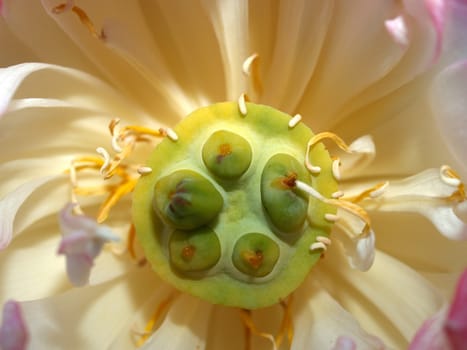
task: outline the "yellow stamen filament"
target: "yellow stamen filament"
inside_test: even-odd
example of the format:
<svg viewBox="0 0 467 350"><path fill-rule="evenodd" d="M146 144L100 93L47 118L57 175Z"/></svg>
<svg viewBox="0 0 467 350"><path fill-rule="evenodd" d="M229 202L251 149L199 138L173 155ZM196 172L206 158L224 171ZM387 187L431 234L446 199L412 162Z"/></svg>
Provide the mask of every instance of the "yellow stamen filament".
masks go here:
<svg viewBox="0 0 467 350"><path fill-rule="evenodd" d="M100 223L104 222L107 218L112 207L114 207L121 198L128 193L132 192L138 180L129 178L123 180L120 184L115 190L116 191L111 192L107 198L101 206L99 210L97 218L97 222Z"/></svg>
<svg viewBox="0 0 467 350"><path fill-rule="evenodd" d="M276 347L279 349L283 341L285 335L287 336L288 346L288 350L291 347L294 334L293 323L290 310L293 300L293 295L290 296L287 302L283 300L280 301L280 304L283 309L283 317L280 328L279 332L275 339Z"/></svg>
<svg viewBox="0 0 467 350"><path fill-rule="evenodd" d="M296 183L297 188L298 188L316 199L320 200L324 203L332 205L342 209L358 217L365 223L364 228L361 233L356 233L356 235L361 235L365 238L370 232L370 219L368 213L364 209L357 205L347 200L342 199L326 198L320 193L316 190L307 184L297 180Z"/></svg>
<svg viewBox="0 0 467 350"><path fill-rule="evenodd" d="M271 341L274 350L277 350L277 348L275 340L273 335L268 333L259 331L253 321L251 313L251 310L241 309L240 310L240 315L245 327L253 334ZM247 345L247 349L251 346Z"/></svg>
<svg viewBox="0 0 467 350"><path fill-rule="evenodd" d="M263 88L259 72L259 61L260 61L258 53L254 53L247 58L243 63L242 67L243 73L251 79L253 86L254 91L257 95L261 95Z"/></svg>
<svg viewBox="0 0 467 350"><path fill-rule="evenodd" d="M342 198L346 200L354 203L358 203L362 201L367 198L375 198L382 195L389 184L390 183L386 181L377 184L363 191L360 194L356 195L357 196Z"/></svg>
<svg viewBox="0 0 467 350"><path fill-rule="evenodd" d="M323 132L313 136L309 141L307 145L306 155L305 160L305 164L309 171L314 174L319 173L320 169L319 167L315 166L310 162L309 157L311 149L318 143L326 139L330 139L335 142L338 147L347 152L351 153L349 147L340 137L333 133L329 132ZM334 171L334 164L333 169Z"/></svg>
<svg viewBox="0 0 467 350"><path fill-rule="evenodd" d="M90 19L86 12L81 8L72 4L70 7L70 3L63 3L54 7L51 11L55 14L60 14L70 10L76 14L80 21L94 37L100 40L105 40L105 34L101 29L100 33L97 31L93 23Z"/></svg>
<svg viewBox="0 0 467 350"><path fill-rule="evenodd" d="M140 337L135 342L137 347L142 347L152 333L157 330L157 326L161 323L162 318L175 299L179 295L174 293L170 295L164 300L159 304L156 310L153 315L148 321L145 326L143 331L138 331L134 329L132 330L134 334Z"/></svg>

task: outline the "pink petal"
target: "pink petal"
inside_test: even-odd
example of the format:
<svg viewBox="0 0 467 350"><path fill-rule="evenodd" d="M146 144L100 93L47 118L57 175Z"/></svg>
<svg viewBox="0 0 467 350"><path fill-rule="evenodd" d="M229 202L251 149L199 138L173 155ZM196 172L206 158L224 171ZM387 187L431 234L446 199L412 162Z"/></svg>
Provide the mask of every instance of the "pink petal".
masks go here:
<svg viewBox="0 0 467 350"><path fill-rule="evenodd" d="M352 338L345 336L339 336L336 341L336 343L334 347L333 346L333 350L356 350L356 345Z"/></svg>
<svg viewBox="0 0 467 350"><path fill-rule="evenodd" d="M88 283L91 270L94 264L94 260L100 253L104 244L108 241L118 239L107 226L100 225L94 220L83 215L74 215L72 212L75 205L69 202L60 212L59 219L63 237L58 248L58 254L62 254L66 256L66 262L67 274L71 283L77 286L82 286Z"/></svg>
<svg viewBox="0 0 467 350"><path fill-rule="evenodd" d="M458 349L467 348L467 269L466 269L459 280L453 302L449 310L446 322L445 321L444 330L449 340L454 349Z"/></svg>
<svg viewBox="0 0 467 350"><path fill-rule="evenodd" d="M14 301L9 301L4 304L3 311L3 322L0 328L0 348L3 350L21 350L25 349L28 342L28 333L22 315L20 304Z"/></svg>

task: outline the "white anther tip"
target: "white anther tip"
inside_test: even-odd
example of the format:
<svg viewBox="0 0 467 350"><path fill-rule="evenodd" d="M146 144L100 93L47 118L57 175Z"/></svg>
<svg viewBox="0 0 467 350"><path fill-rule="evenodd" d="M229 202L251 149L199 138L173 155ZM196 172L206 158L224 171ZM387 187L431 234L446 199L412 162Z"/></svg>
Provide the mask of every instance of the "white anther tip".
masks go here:
<svg viewBox="0 0 467 350"><path fill-rule="evenodd" d="M150 167L144 166L137 168L137 172L141 175L143 175L150 174L152 172L152 168Z"/></svg>
<svg viewBox="0 0 467 350"><path fill-rule="evenodd" d="M311 251L320 250L318 249L326 250L327 248L325 244L321 242L316 242L312 244L311 243L309 250L310 248L310 252Z"/></svg>
<svg viewBox="0 0 467 350"><path fill-rule="evenodd" d="M327 221L331 222L335 223L334 222L338 221L339 217L337 215L329 213L326 213L324 216L324 217Z"/></svg>
<svg viewBox="0 0 467 350"><path fill-rule="evenodd" d="M300 114L296 114L295 116L291 118L288 124L289 128L294 128L302 120L302 116Z"/></svg>
<svg viewBox="0 0 467 350"><path fill-rule="evenodd" d="M238 101L238 105L240 112L243 116L246 116L247 114L246 98L246 94L244 93L242 93L239 98Z"/></svg>
<svg viewBox="0 0 467 350"><path fill-rule="evenodd" d="M174 130L170 128L167 128L166 133L167 131L167 135L169 139L175 142L178 141L178 136Z"/></svg>
<svg viewBox="0 0 467 350"><path fill-rule="evenodd" d="M251 67L254 61L255 60L257 59L259 55L256 53L254 53L244 60L243 64L242 65L242 70L245 75L249 76L251 73Z"/></svg>

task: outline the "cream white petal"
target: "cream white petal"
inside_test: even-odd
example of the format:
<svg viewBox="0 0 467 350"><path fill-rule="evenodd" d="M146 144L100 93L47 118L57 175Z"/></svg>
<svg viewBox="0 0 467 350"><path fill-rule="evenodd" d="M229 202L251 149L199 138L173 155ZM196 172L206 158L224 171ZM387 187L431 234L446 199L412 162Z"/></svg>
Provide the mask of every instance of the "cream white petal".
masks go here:
<svg viewBox="0 0 467 350"><path fill-rule="evenodd" d="M375 234L371 229L367 236L363 237L350 237L347 235L340 234L338 237L339 241L343 244L346 255L350 266L361 271L366 271L370 269L374 261L375 255ZM339 234L338 230L335 234Z"/></svg>
<svg viewBox="0 0 467 350"><path fill-rule="evenodd" d="M217 0L203 0L203 4L215 30L216 35L223 61L224 71L226 86L226 99L234 101L243 93L247 91L246 79L242 73L242 67L243 61L252 53L249 52L248 29L248 23L249 19L248 10L248 1L240 0L234 2Z"/></svg>
<svg viewBox="0 0 467 350"><path fill-rule="evenodd" d="M377 252L374 264L370 270L364 273L352 269L346 265L338 245L334 245L328 251L326 258L318 267L319 276L317 276L332 296L357 319L365 330L373 334L378 334L387 346L404 349L423 321L437 311L443 303L443 298L435 288L416 272L397 260L380 251Z"/></svg>
<svg viewBox="0 0 467 350"><path fill-rule="evenodd" d="M260 64L268 65L264 81L264 92L259 102L272 105L279 109L293 113L305 90L317 64L333 13L334 1L302 1L292 1L280 2L277 10L278 16L276 30L270 29L276 35L270 39L275 41L274 49L270 57L260 57Z"/></svg>
<svg viewBox="0 0 467 350"><path fill-rule="evenodd" d="M334 123L338 112L350 100L387 75L398 63L406 51L393 41L386 31L384 23L395 9L393 2L377 1L368 2L362 1L357 3L340 2L336 5L329 32L326 38L319 62L303 96L298 110L315 130L329 129Z"/></svg>
<svg viewBox="0 0 467 350"><path fill-rule="evenodd" d="M205 348L210 316L213 308L212 304L202 301L186 294L181 294L173 304L170 309L162 324L159 328L140 349L149 349L158 348L170 350L187 349L201 349Z"/></svg>
<svg viewBox="0 0 467 350"><path fill-rule="evenodd" d="M35 349L61 349L68 348L70 344L79 349L105 349L110 345L142 301L149 297L157 287L154 279L144 269L136 269L123 278L119 278L100 285L71 290L63 294L39 300L21 303L31 339L29 346Z"/></svg>
<svg viewBox="0 0 467 350"><path fill-rule="evenodd" d="M16 51L18 44L8 47L7 51L9 56L16 57L16 60L10 63L39 61L57 64L64 65L86 71L92 74L99 75L98 71L90 60L81 51L45 13L39 1L32 2L25 0L3 0L3 5L5 9L4 21L8 26L9 30L15 35L18 41L25 45L32 54L24 56L22 54L26 50ZM2 57L5 51L2 50Z"/></svg>
<svg viewBox="0 0 467 350"><path fill-rule="evenodd" d="M452 273L464 269L467 263L467 257L465 253L467 249L467 242L450 240L441 234L428 219L416 213L397 213L397 215L393 212L372 212L371 215L373 228L377 234L377 248L396 257L400 261L420 271L435 273L436 272L443 272ZM452 293L451 285L438 285L437 286L447 293Z"/></svg>
<svg viewBox="0 0 467 350"><path fill-rule="evenodd" d="M179 293L176 291L169 285L159 280L157 282L157 288L154 288L148 297L141 300L136 300L136 310L130 315L128 315L126 322L120 329L117 335L109 346L108 350L124 350L135 349L143 340L144 336L149 337L145 330L148 323L154 321L156 329L162 323L168 311L163 307L166 306L170 308ZM158 310L162 311L157 319L154 319L154 315Z"/></svg>
<svg viewBox="0 0 467 350"><path fill-rule="evenodd" d="M170 73L188 95L200 105L206 105L218 101L224 101L226 97L226 86L224 78L224 69L217 39L213 25L202 3L197 1L190 2L190 6L185 6L184 2L168 1L142 1L140 5L147 24L153 35L154 39L161 50L164 61L168 63Z"/></svg>
<svg viewBox="0 0 467 350"><path fill-rule="evenodd" d="M17 64L19 56L26 61L37 61L37 58L32 51L28 47L18 40L8 27L4 19L0 15L0 52L2 52L2 55L0 55L0 67L2 67Z"/></svg>
<svg viewBox="0 0 467 350"><path fill-rule="evenodd" d="M12 192L0 199L0 217L2 217L1 226L0 249L3 249L9 245L14 233L13 224L20 208L27 199L38 189L42 186L57 179L57 176L51 176L47 177L43 177L29 182L22 185Z"/></svg>
<svg viewBox="0 0 467 350"><path fill-rule="evenodd" d="M90 3L81 7L93 24L97 34L101 34L103 29L105 37L105 26L109 25L109 45L103 40L97 39L72 11L61 13L53 13L53 8L61 2L49 0L42 0L43 10L48 13L51 17L79 48L83 51L99 70L104 78L115 86L130 99L149 110L158 119L167 121L173 118L179 118L181 112L179 108L177 98L180 94L171 96L168 90L164 90L164 84L172 82L165 67L161 66L159 61L156 66L147 67L144 58L135 57L135 50L140 52L151 48L152 39L139 7L132 3L120 3L118 7L113 1ZM115 30L115 23L120 23L120 25L131 30L127 33L130 37L121 36L121 32ZM142 36L141 41L137 41L134 35L138 35L136 31L140 31ZM151 54L150 62L155 63L153 59L154 55ZM131 39L133 35L134 46Z"/></svg>
<svg viewBox="0 0 467 350"><path fill-rule="evenodd" d="M134 116L143 118L146 115L130 101L124 98L111 87L95 77L81 71L65 67L42 63L23 63L13 66L0 69L0 88L2 92L0 99L0 110L2 114L7 110L9 104L13 98L47 98L60 99L84 107L96 109L121 116Z"/></svg>
<svg viewBox="0 0 467 350"><path fill-rule="evenodd" d="M366 332L352 315L347 311L315 280L314 281L313 273L295 295L296 298L293 317L295 331L292 346L292 350L312 349L331 349L339 336L348 336L354 340L358 349L373 349L378 348L379 342Z"/></svg>
<svg viewBox="0 0 467 350"><path fill-rule="evenodd" d="M220 305L214 307L211 314L207 338L207 349L218 349L233 350L242 349L244 346L244 326L241 320L239 310L232 308L221 306ZM263 323L257 323L262 327ZM270 343L266 344L270 347Z"/></svg>
<svg viewBox="0 0 467 350"><path fill-rule="evenodd" d="M9 247L0 254L0 284L2 288L0 292L0 300L3 301L10 298L15 298L19 300L32 300L58 294L72 288L65 273L65 259L57 254L57 250L60 240L57 215L54 213L27 227L20 236L16 237ZM90 284L96 285L125 274L131 269L135 267L136 263L130 260L128 255L118 256L110 249L114 246L105 246L103 253L98 256L91 271Z"/></svg>
<svg viewBox="0 0 467 350"><path fill-rule="evenodd" d="M445 142L454 156L456 157L461 168L458 169L466 179L467 177L467 132L466 128L467 122L467 116L465 112L467 109L467 103L465 97L465 92L467 89L467 61L463 61L452 65L442 71L435 79L431 92L431 102L438 127Z"/></svg>

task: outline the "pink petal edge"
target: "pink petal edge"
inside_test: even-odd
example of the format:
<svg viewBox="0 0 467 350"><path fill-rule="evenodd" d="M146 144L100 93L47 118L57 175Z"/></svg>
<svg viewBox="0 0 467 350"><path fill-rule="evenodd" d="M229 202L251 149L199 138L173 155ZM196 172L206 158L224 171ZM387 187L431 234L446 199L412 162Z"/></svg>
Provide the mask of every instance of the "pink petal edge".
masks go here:
<svg viewBox="0 0 467 350"><path fill-rule="evenodd" d="M3 319L2 324L0 327L0 348L3 350L22 350L26 349L29 337L27 329L23 318L20 304L16 301L10 300L5 303L3 309Z"/></svg>
<svg viewBox="0 0 467 350"><path fill-rule="evenodd" d="M444 330L450 342L454 349L461 349L462 347L467 348L467 268L461 276L458 283L454 297L454 299L449 310L447 318L444 325Z"/></svg>

